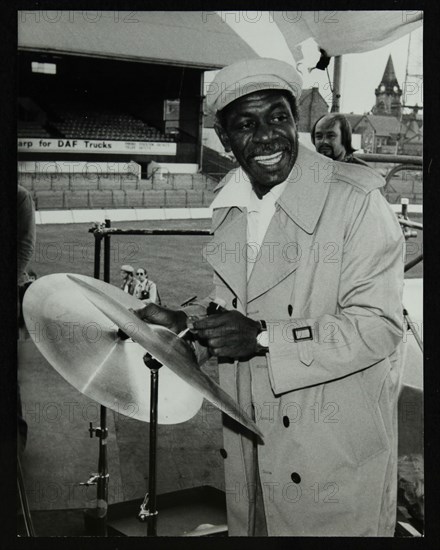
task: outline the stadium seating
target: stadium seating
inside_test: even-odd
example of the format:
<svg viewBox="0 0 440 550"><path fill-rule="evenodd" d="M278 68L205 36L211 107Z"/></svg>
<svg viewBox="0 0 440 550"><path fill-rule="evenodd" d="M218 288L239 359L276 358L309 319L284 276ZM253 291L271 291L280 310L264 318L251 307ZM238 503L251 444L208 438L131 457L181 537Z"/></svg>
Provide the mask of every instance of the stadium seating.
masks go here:
<svg viewBox="0 0 440 550"><path fill-rule="evenodd" d="M189 190L185 193L187 193L187 206L190 207L202 207L203 205L203 190Z"/></svg>
<svg viewBox="0 0 440 550"><path fill-rule="evenodd" d="M145 190L149 190L153 189L153 182L150 180L144 179L140 179L139 182L139 189Z"/></svg>
<svg viewBox="0 0 440 550"><path fill-rule="evenodd" d="M170 208L183 208L187 206L187 192L184 190L166 190L165 193L165 207Z"/></svg>
<svg viewBox="0 0 440 550"><path fill-rule="evenodd" d="M135 163L125 163L85 162L79 163L66 161L57 162L19 161L18 182L33 192L37 210L71 209L158 208L196 208L209 206L213 199L213 189L217 182L208 176L198 173L171 173L167 170L152 174L150 179L141 179L141 167Z"/></svg>
<svg viewBox="0 0 440 550"><path fill-rule="evenodd" d="M45 119L44 125L39 122L31 120L18 120L18 138L35 138L46 137L72 139L84 139L118 141L124 140L135 141L164 142L176 142L176 135L171 133L165 133L144 121L126 112L109 111L99 106L92 107L79 101L75 103L70 100L66 102L61 100L57 103L52 102L46 108L42 105L38 105L38 111L41 117Z"/></svg>
<svg viewBox="0 0 440 550"><path fill-rule="evenodd" d="M197 173L192 175L192 180L193 186L191 187L195 190L202 189L206 189L208 185L207 180L207 176L201 173Z"/></svg>
<svg viewBox="0 0 440 550"><path fill-rule="evenodd" d="M203 206L208 208L214 199L215 195L213 191L209 190L204 190L203 193Z"/></svg>
<svg viewBox="0 0 440 550"><path fill-rule="evenodd" d="M99 179L98 188L101 190L122 190L121 178L120 174L103 174L99 175Z"/></svg>
<svg viewBox="0 0 440 550"><path fill-rule="evenodd" d="M176 189L188 189L188 190L193 188L193 181L192 174L175 174L173 178L173 188Z"/></svg>
<svg viewBox="0 0 440 550"><path fill-rule="evenodd" d="M120 190L113 190L112 193L112 207L115 208L124 208L126 205L126 195L124 191Z"/></svg>
<svg viewBox="0 0 440 550"><path fill-rule="evenodd" d="M144 193L144 207L149 208L159 208L164 207L165 203L165 191L157 190L145 190Z"/></svg>
<svg viewBox="0 0 440 550"><path fill-rule="evenodd" d="M153 189L162 190L169 190L173 189L173 175L166 173L160 175L156 173L152 177L152 183Z"/></svg>
<svg viewBox="0 0 440 550"><path fill-rule="evenodd" d="M128 207L141 208L143 205L144 195L144 191L140 190L126 190L125 193L125 205Z"/></svg>
<svg viewBox="0 0 440 550"><path fill-rule="evenodd" d="M89 204L90 208L108 208L113 206L113 198L112 191L89 191Z"/></svg>
<svg viewBox="0 0 440 550"><path fill-rule="evenodd" d="M92 178L91 176L88 177L82 174L70 174L70 188L75 191L86 190L90 190L90 191L98 189L98 178L95 173Z"/></svg>
<svg viewBox="0 0 440 550"><path fill-rule="evenodd" d="M52 187L50 187L54 190L67 190L71 188L71 180L68 174L61 173L57 173L52 175L52 182L51 180Z"/></svg>
<svg viewBox="0 0 440 550"><path fill-rule="evenodd" d="M65 191L64 194L65 203L65 207L69 209L76 209L80 208L84 209L90 207L89 202L89 191Z"/></svg>
<svg viewBox="0 0 440 550"><path fill-rule="evenodd" d="M132 174L121 174L121 183L122 189L127 190L133 190L138 189L138 178Z"/></svg>
<svg viewBox="0 0 440 550"><path fill-rule="evenodd" d="M64 195L63 191L46 191L35 191L34 198L36 209L62 209L64 205Z"/></svg>
<svg viewBox="0 0 440 550"><path fill-rule="evenodd" d="M17 135L18 139L27 137L32 138L50 137L50 133L40 123L33 121L18 121L17 130Z"/></svg>
<svg viewBox="0 0 440 550"><path fill-rule="evenodd" d="M52 188L52 174L44 173L36 173L38 174L34 174L33 183L33 190L36 191L51 190Z"/></svg>

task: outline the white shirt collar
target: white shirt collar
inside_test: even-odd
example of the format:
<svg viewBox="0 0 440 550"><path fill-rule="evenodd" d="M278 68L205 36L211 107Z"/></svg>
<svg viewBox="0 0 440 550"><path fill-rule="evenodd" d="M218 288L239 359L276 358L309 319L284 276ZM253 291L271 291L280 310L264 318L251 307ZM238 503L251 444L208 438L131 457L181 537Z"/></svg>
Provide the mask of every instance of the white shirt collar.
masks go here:
<svg viewBox="0 0 440 550"><path fill-rule="evenodd" d="M227 182L215 198L211 205L211 209L236 206L237 207L247 208L248 212L255 211L260 211L263 201L274 203L280 196L286 187L288 179L272 188L262 199L259 199L253 189L248 176L244 172L240 167L231 173Z"/></svg>

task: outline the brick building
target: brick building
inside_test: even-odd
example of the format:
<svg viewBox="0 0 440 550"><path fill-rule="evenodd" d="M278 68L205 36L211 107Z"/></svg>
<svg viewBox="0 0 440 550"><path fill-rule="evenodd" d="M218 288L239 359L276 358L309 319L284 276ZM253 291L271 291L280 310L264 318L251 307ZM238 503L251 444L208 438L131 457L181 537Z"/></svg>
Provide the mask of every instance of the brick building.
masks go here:
<svg viewBox="0 0 440 550"><path fill-rule="evenodd" d="M317 87L313 87L308 89L303 90L298 104L299 112L299 126L298 128L299 132L310 132L312 127L316 120L317 120L329 112L329 107L327 103L320 93Z"/></svg>

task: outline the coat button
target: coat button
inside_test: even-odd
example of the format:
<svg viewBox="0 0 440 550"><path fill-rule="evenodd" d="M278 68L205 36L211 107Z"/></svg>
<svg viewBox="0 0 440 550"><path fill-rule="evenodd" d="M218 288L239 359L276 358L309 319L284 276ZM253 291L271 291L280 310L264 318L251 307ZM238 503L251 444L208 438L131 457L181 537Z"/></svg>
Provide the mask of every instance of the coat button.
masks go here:
<svg viewBox="0 0 440 550"><path fill-rule="evenodd" d="M289 427L290 423L289 417L287 416L283 416L283 423L286 428Z"/></svg>
<svg viewBox="0 0 440 550"><path fill-rule="evenodd" d="M288 306L288 312L289 316L292 316L293 311L293 307L290 303Z"/></svg>
<svg viewBox="0 0 440 550"><path fill-rule="evenodd" d="M237 297L234 297L233 301L232 299L232 304L234 308L237 308Z"/></svg>
<svg viewBox="0 0 440 550"><path fill-rule="evenodd" d="M221 450L220 448L220 453L221 455L224 459L227 458L227 452L226 450L222 448Z"/></svg>
<svg viewBox="0 0 440 550"><path fill-rule="evenodd" d="M299 474L295 472L291 474L291 478L294 483L299 484L301 482L301 478Z"/></svg>

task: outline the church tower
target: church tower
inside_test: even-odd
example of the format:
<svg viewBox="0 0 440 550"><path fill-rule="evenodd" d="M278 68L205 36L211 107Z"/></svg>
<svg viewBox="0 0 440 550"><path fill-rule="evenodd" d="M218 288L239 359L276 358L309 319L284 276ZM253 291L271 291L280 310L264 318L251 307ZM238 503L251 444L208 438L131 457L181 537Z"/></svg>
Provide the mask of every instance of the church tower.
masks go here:
<svg viewBox="0 0 440 550"><path fill-rule="evenodd" d="M376 99L376 103L371 112L376 115L384 115L393 116L400 119L402 108L401 98L402 92L396 77L391 55L390 55L381 81L379 85L375 90Z"/></svg>

